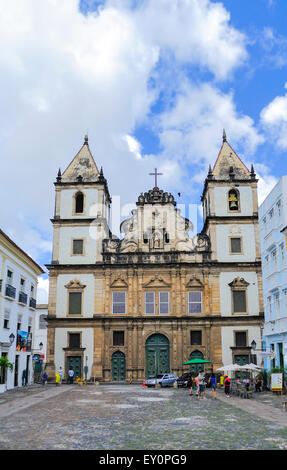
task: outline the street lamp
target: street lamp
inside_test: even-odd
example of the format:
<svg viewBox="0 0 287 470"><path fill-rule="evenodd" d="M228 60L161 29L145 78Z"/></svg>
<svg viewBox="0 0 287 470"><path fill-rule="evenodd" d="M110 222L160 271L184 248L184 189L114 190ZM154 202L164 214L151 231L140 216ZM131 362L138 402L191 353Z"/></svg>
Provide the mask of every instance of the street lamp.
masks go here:
<svg viewBox="0 0 287 470"><path fill-rule="evenodd" d="M12 345L15 339L15 336L12 332L9 337L10 345Z"/></svg>
<svg viewBox="0 0 287 470"><path fill-rule="evenodd" d="M256 345L257 345L255 340L254 339L251 343L251 348L254 350L256 350Z"/></svg>
<svg viewBox="0 0 287 470"><path fill-rule="evenodd" d="M43 343L41 341L39 344L39 348L41 351L43 347Z"/></svg>

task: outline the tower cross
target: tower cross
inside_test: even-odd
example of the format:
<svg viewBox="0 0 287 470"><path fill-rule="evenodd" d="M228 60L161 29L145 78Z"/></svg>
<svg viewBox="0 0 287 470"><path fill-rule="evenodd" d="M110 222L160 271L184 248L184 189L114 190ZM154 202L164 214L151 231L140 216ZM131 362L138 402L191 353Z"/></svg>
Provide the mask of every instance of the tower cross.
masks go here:
<svg viewBox="0 0 287 470"><path fill-rule="evenodd" d="M155 168L155 172L153 173L149 173L149 175L155 176L155 187L159 187L157 185L157 176L162 175L163 175L162 173L158 173L157 170L157 168Z"/></svg>

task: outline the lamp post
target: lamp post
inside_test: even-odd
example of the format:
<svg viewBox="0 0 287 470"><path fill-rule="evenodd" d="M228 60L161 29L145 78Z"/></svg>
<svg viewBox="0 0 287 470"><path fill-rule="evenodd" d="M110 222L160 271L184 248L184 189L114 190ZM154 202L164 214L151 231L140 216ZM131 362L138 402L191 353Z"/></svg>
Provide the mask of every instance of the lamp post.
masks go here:
<svg viewBox="0 0 287 470"><path fill-rule="evenodd" d="M43 347L43 343L41 341L39 344L39 348L41 351Z"/></svg>
<svg viewBox="0 0 287 470"><path fill-rule="evenodd" d="M15 339L15 336L12 332L9 337L10 345L12 345Z"/></svg>

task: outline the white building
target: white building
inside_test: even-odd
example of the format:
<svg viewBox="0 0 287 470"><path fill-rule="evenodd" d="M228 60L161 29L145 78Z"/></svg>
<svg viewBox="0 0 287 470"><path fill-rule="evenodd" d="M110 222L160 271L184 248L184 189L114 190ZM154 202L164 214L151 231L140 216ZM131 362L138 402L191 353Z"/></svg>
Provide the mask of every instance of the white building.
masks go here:
<svg viewBox="0 0 287 470"><path fill-rule="evenodd" d="M40 266L8 237L1 229L0 232L0 356L7 356L10 363L13 363L13 370L8 370L5 379L2 374L0 381L0 391L4 391L24 384L24 374L27 378L27 383L31 383L32 377L32 343L34 324L36 306L37 286L37 277L44 272Z"/></svg>
<svg viewBox="0 0 287 470"><path fill-rule="evenodd" d="M46 361L47 353L47 327L48 305L46 304L37 304L34 319L33 341L32 345L33 357L33 362L34 380L38 382L41 372L44 370Z"/></svg>
<svg viewBox="0 0 287 470"><path fill-rule="evenodd" d="M271 368L287 366L287 261L286 242L283 228L287 226L287 176L283 176L269 194L259 208L259 220L262 260L263 288L265 319L264 330L263 335L265 339L266 350L274 351L275 355L275 359L266 359L266 367L269 371Z"/></svg>

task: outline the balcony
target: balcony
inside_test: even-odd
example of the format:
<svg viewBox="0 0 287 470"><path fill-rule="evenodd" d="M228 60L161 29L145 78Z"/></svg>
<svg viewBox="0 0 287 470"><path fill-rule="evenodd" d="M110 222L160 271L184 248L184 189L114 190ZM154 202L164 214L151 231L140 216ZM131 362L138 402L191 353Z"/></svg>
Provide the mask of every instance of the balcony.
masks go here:
<svg viewBox="0 0 287 470"><path fill-rule="evenodd" d="M20 292L19 295L19 300L18 300L20 303L27 304L28 297L27 294L23 293L25 292Z"/></svg>
<svg viewBox="0 0 287 470"><path fill-rule="evenodd" d="M5 295L6 296L12 298L10 299L15 299L16 295L16 288L15 288L9 284L6 284Z"/></svg>
<svg viewBox="0 0 287 470"><path fill-rule="evenodd" d="M36 309L36 299L35 299L31 297L29 301L29 307L35 309Z"/></svg>

